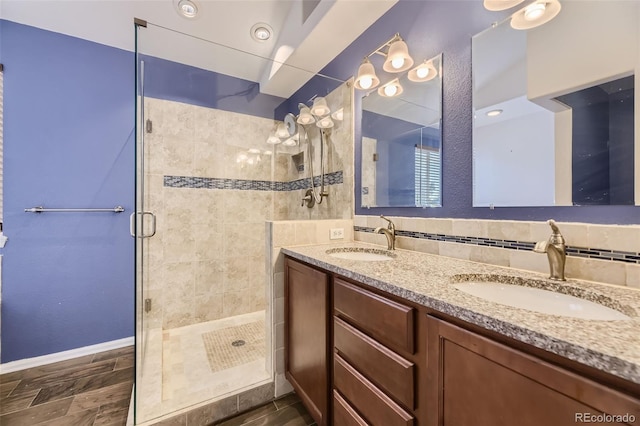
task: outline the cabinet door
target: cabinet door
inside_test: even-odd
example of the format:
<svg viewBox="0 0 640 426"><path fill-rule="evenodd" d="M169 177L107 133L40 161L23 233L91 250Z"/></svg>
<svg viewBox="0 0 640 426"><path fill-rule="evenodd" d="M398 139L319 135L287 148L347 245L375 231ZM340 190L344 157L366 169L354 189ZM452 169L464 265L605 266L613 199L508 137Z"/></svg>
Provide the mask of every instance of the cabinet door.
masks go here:
<svg viewBox="0 0 640 426"><path fill-rule="evenodd" d="M329 357L328 327L329 313L328 276L324 273L287 258L285 264L285 364L286 376L315 421L321 426L328 424L329 376L329 367L327 361Z"/></svg>
<svg viewBox="0 0 640 426"><path fill-rule="evenodd" d="M434 318L429 318L428 332L429 346L428 385L430 405L427 426L564 426L581 423L588 416L597 421L597 415L608 414L640 419L640 401L564 369L489 339ZM612 424L605 422L587 422L593 425ZM622 421L615 424L634 424Z"/></svg>

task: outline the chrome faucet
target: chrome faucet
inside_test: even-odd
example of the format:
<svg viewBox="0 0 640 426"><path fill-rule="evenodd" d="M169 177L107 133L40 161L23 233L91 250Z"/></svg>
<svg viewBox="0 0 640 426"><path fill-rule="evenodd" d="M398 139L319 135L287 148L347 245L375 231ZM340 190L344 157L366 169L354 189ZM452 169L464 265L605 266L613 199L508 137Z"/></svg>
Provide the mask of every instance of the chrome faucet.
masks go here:
<svg viewBox="0 0 640 426"><path fill-rule="evenodd" d="M546 253L549 261L550 274L549 278L553 280L565 281L564 270L565 272L566 251L565 240L554 220L552 218L546 222L552 227L552 233L548 240L537 242L533 250L535 253Z"/></svg>
<svg viewBox="0 0 640 426"><path fill-rule="evenodd" d="M379 227L375 228L375 233L382 233L386 235L388 245L387 248L389 250L395 250L395 226L393 222L389 219L382 215L380 217L388 222L387 228Z"/></svg>

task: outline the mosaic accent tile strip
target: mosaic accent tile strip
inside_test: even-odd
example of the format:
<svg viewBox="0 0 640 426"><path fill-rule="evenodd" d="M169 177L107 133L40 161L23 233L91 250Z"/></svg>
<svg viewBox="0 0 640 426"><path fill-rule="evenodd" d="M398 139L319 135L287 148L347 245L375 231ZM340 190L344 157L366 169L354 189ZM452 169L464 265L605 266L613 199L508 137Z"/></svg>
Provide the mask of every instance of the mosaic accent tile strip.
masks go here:
<svg viewBox="0 0 640 426"><path fill-rule="evenodd" d="M404 237L469 244L517 250L533 250L535 243L511 240L503 240L487 238L454 236L450 235L405 231L401 230L396 230L396 235ZM569 256L604 260L640 264L640 253L601 249L566 246L566 254ZM366 232L373 233L375 228L369 227L354 226L354 232Z"/></svg>
<svg viewBox="0 0 640 426"><path fill-rule="evenodd" d="M164 176L164 187L185 188L214 189L225 190L246 190L269 191L291 191L305 189L310 186L310 178L305 178L287 182L283 182L260 180L253 180L214 178L179 176ZM333 185L343 183L343 171L338 171L326 174L324 175L324 185ZM318 187L321 183L321 176L314 176L314 185Z"/></svg>

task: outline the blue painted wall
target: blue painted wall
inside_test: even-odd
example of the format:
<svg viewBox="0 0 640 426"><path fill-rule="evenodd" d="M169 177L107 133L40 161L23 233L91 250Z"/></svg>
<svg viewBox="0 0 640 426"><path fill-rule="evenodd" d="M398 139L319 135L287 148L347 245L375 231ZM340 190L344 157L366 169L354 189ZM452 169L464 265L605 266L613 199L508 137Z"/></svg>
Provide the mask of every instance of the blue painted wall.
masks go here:
<svg viewBox="0 0 640 426"><path fill-rule="evenodd" d="M3 250L2 305L2 363L133 336L134 332L134 242L129 233L129 213L133 210L134 192L134 57L132 53L4 20L2 24L2 62L4 66L4 231L10 239ZM126 213L25 213L23 209L39 205L50 207L111 207L122 204L126 209Z"/></svg>
<svg viewBox="0 0 640 426"><path fill-rule="evenodd" d="M472 207L472 124L471 39L473 35L490 27L491 22L501 21L507 16L506 12L487 12L481 2L459 1L425 1L401 0L320 72L323 74L345 80L354 75L362 58L398 32L404 37L415 60L432 57L443 52L443 208L361 208L360 177L356 172L355 191L356 214L467 218L530 220L545 220L552 217L557 220L599 223L612 223L627 224L640 223L640 207L632 206L544 207L504 208L489 209ZM361 163L360 101L356 90L356 147L356 170L360 170Z"/></svg>
<svg viewBox="0 0 640 426"><path fill-rule="evenodd" d="M267 118L274 118L274 110L286 100L284 98L259 93L259 83L237 78L158 58L142 55L140 59L145 62L145 96L190 104L205 107L247 114Z"/></svg>
<svg viewBox="0 0 640 426"><path fill-rule="evenodd" d="M134 210L134 143L135 57L130 52L0 19L1 61L5 66L4 91L4 229L10 240L3 250L2 325L2 363L53 353L132 336L134 332L134 242L129 233L129 214ZM256 83L145 55L145 96L270 118L283 98L261 94ZM25 213L23 209L39 205L50 207L110 207L124 205L126 213Z"/></svg>

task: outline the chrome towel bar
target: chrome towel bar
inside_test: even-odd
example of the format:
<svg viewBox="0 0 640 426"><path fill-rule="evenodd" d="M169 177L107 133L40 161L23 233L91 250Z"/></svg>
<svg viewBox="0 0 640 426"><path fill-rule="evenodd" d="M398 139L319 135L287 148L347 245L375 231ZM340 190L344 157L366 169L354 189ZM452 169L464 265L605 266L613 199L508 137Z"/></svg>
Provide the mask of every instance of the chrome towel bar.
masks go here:
<svg viewBox="0 0 640 426"><path fill-rule="evenodd" d="M119 205L113 208L45 208L42 206L38 206L30 208L25 209L24 211L33 213L54 212L111 212L120 213L125 211L124 207Z"/></svg>

